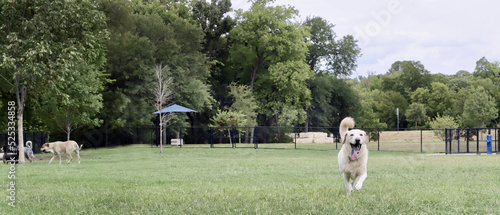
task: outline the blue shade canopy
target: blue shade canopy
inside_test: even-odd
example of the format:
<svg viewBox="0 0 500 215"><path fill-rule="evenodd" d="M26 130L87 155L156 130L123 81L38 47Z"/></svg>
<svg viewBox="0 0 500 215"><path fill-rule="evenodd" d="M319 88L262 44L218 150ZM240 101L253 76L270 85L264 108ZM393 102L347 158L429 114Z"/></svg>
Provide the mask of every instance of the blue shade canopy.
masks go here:
<svg viewBox="0 0 500 215"><path fill-rule="evenodd" d="M159 111L154 112L153 114L165 113L178 112L193 112L197 113L199 112L194 110L175 104L173 105L172 105L163 109L159 112Z"/></svg>

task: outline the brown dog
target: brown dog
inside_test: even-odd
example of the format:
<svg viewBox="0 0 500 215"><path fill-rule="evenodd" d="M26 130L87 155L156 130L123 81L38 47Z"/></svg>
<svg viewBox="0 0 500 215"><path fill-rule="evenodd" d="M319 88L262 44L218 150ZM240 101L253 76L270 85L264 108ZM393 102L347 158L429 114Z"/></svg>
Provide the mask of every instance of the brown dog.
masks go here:
<svg viewBox="0 0 500 215"><path fill-rule="evenodd" d="M46 143L42 145L41 150L43 152L51 152L55 154L49 162L50 165L51 163L56 156L56 155L59 156L60 163L58 164L61 164L61 153L66 153L69 159L68 164L72 161L73 157L71 155L72 152L75 151L78 159L78 163L80 164L81 158L80 160L79 151L83 147L83 143L79 148L78 145L75 141L59 141L55 142L52 142Z"/></svg>

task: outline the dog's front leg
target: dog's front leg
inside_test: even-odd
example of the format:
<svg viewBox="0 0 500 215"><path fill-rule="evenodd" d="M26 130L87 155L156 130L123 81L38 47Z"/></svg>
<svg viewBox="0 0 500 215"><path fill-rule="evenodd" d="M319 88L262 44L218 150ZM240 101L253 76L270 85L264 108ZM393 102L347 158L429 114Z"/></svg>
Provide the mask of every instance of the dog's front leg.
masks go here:
<svg viewBox="0 0 500 215"><path fill-rule="evenodd" d="M57 153L58 156L60 161L59 164L61 164L61 154L59 153Z"/></svg>
<svg viewBox="0 0 500 215"><path fill-rule="evenodd" d="M349 183L350 179L350 175L344 172L343 175L344 182L347 192L348 195L352 192L353 188L352 190L352 186L350 182Z"/></svg>
<svg viewBox="0 0 500 215"><path fill-rule="evenodd" d="M54 155L49 162L50 165L54 159L55 158L57 154L54 154Z"/></svg>
<svg viewBox="0 0 500 215"><path fill-rule="evenodd" d="M356 190L358 190L359 191L362 187L363 183L367 176L367 173L363 173L365 174L360 175L358 180L355 186Z"/></svg>

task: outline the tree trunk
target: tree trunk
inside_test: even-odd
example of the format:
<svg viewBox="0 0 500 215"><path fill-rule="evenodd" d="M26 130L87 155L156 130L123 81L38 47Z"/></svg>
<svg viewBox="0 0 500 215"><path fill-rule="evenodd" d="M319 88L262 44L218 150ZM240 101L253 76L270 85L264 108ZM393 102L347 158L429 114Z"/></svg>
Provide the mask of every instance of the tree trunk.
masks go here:
<svg viewBox="0 0 500 215"><path fill-rule="evenodd" d="M167 125L163 126L163 132L162 130L163 136L163 143L165 143L166 145L167 141L167 126L165 126Z"/></svg>
<svg viewBox="0 0 500 215"><path fill-rule="evenodd" d="M229 138L231 146L232 147L233 147L231 135L231 133L230 129L226 129L228 130Z"/></svg>
<svg viewBox="0 0 500 215"><path fill-rule="evenodd" d="M251 87L250 85L251 91L253 91L255 81L256 77L256 74L259 67L259 63L256 63L256 64L252 72L251 79Z"/></svg>
<svg viewBox="0 0 500 215"><path fill-rule="evenodd" d="M251 85L250 87L252 92L253 92L254 86L254 84L256 80L256 75L259 68L262 63L265 59L266 58L263 54L259 54L258 48L256 48L257 56L257 60L254 66L251 77Z"/></svg>
<svg viewBox="0 0 500 215"><path fill-rule="evenodd" d="M250 136L249 128L246 128L245 131L245 138L244 142L247 143L249 143L249 136L250 138L249 134Z"/></svg>
<svg viewBox="0 0 500 215"><path fill-rule="evenodd" d="M163 151L163 124L162 115L160 111L159 115L159 119L160 135L160 153L164 152ZM160 110L161 112L161 109Z"/></svg>
<svg viewBox="0 0 500 215"><path fill-rule="evenodd" d="M71 129L70 114L70 110L69 105L66 112L66 121L65 125L66 127L67 141L71 140L70 139Z"/></svg>
<svg viewBox="0 0 500 215"><path fill-rule="evenodd" d="M15 84L16 95L18 107L17 113L18 125L18 149L19 154L18 163L20 164L24 164L25 162L24 146L23 127L23 117L25 101L27 93L27 91L26 86L20 86L19 83L19 79L17 78L16 77Z"/></svg>
<svg viewBox="0 0 500 215"><path fill-rule="evenodd" d="M304 132L308 132L308 127L310 119L309 115L310 115L309 111L307 111L306 114L306 119L304 128Z"/></svg>
<svg viewBox="0 0 500 215"><path fill-rule="evenodd" d="M250 142L251 143L253 144L254 142L254 135L255 127L252 127L251 131Z"/></svg>
<svg viewBox="0 0 500 215"><path fill-rule="evenodd" d="M71 140L70 139L71 129L69 125L67 125L66 128L67 137L67 141Z"/></svg>
<svg viewBox="0 0 500 215"><path fill-rule="evenodd" d="M20 164L24 164L25 162L24 150L23 125L23 109L19 108L21 109L18 109L18 113L17 117L18 121L18 148L19 158L18 163Z"/></svg>
<svg viewBox="0 0 500 215"><path fill-rule="evenodd" d="M105 147L108 147L108 122L105 118Z"/></svg>

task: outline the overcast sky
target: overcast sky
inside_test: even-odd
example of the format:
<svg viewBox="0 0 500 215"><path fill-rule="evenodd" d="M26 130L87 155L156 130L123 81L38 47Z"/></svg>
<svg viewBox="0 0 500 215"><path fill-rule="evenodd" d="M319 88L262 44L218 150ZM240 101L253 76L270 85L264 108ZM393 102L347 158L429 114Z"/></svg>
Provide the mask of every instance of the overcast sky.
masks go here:
<svg viewBox="0 0 500 215"><path fill-rule="evenodd" d="M369 73L380 74L385 74L393 62L400 60L412 60L419 61L433 74L454 74L460 70L474 71L476 61L484 56L491 62L500 60L500 1L486 0L377 0L356 0L350 1L340 0L277 0L274 5L290 5L296 8L300 14L300 20L304 20L309 16L320 16L335 25L334 30L339 37L349 34L358 39L362 54L362 57L358 59L358 66L352 77L365 76ZM232 0L233 8L248 10L251 4L246 0Z"/></svg>

